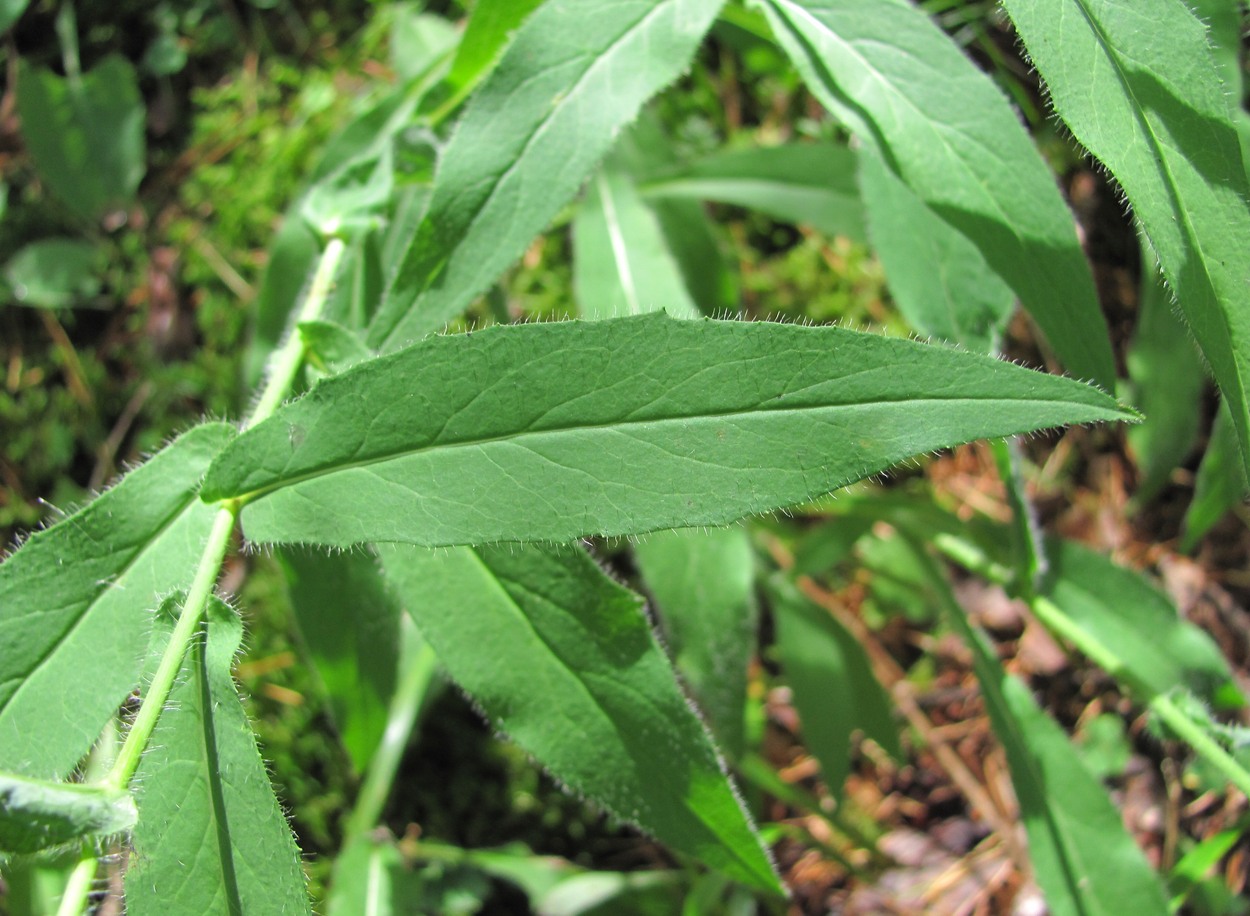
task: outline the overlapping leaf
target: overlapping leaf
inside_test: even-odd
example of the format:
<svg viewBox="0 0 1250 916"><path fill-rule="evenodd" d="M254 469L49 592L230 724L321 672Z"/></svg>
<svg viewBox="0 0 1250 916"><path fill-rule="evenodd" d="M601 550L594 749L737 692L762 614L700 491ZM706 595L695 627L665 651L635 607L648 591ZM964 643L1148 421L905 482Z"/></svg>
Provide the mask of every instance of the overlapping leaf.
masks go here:
<svg viewBox="0 0 1250 916"><path fill-rule="evenodd" d="M488 287L576 192L608 149L615 135L636 116L643 102L682 73L723 0L549 0L527 18L495 68L472 99L441 160L428 213L388 288L385 300L370 328L369 345L391 351L447 324Z"/></svg>
<svg viewBox="0 0 1250 916"><path fill-rule="evenodd" d="M0 567L0 769L43 778L65 777L79 761L138 680L150 614L164 593L189 585L215 512L197 498L198 482L215 455L235 434L226 424L206 424L187 433L90 504L49 529L35 534Z"/></svg>
<svg viewBox="0 0 1250 916"><path fill-rule="evenodd" d="M1004 4L1046 84L1055 109L1081 143L1110 169L1130 200L1137 221L1231 409L1243 466L1250 470L1250 257L1250 187L1226 88L1203 22L1180 0L1145 0L1128 4L1105 0L1008 0Z"/></svg>
<svg viewBox="0 0 1250 916"><path fill-rule="evenodd" d="M656 314L630 318L508 327L431 339L328 380L244 435L215 463L205 482L205 498L242 497L244 530L253 540L333 544L405 540L430 546L512 540L566 541L589 533L632 534L673 527L720 523L810 499L926 451L986 436L1001 436L1071 422L1125 419L1131 415L1097 389L984 357L836 328L700 320L680 321Z"/></svg>
<svg viewBox="0 0 1250 916"><path fill-rule="evenodd" d="M207 610L207 635L194 643L136 774L139 813L126 880L126 909L129 914L201 913L205 914L310 913L298 849L268 778L230 672L244 632L237 614L215 598ZM172 629L172 607L156 620L167 636ZM153 638L154 650L162 641Z"/></svg>
<svg viewBox="0 0 1250 916"><path fill-rule="evenodd" d="M1072 220L1047 168L1001 93L919 9L901 0L761 0L778 38L816 96L855 132L861 142L874 146L890 167L935 214L970 240L981 252L990 268L1011 285L1070 372L1112 389L1115 376L1106 329Z"/></svg>
<svg viewBox="0 0 1250 916"><path fill-rule="evenodd" d="M0 854L33 853L70 842L121 833L134 825L136 818L135 802L128 791L93 786L36 780L0 772Z"/></svg>
<svg viewBox="0 0 1250 916"><path fill-rule="evenodd" d="M408 609L449 674L474 697L494 723L565 783L674 848L757 889L780 891L772 867L718 760L707 732L685 701L674 676L641 611L641 600L606 576L580 548L501 547L434 552L393 544L381 550L387 573L405 595Z"/></svg>

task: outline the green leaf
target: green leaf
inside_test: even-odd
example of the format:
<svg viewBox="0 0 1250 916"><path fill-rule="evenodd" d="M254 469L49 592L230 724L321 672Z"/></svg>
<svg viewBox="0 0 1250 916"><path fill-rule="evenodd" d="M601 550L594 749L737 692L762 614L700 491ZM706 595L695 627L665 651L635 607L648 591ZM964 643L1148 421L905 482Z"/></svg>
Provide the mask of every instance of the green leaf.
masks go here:
<svg viewBox="0 0 1250 916"><path fill-rule="evenodd" d="M356 334L339 324L329 321L317 320L298 323L297 329L303 341L310 364L330 374L336 374L370 358L373 354Z"/></svg>
<svg viewBox="0 0 1250 916"><path fill-rule="evenodd" d="M441 159L427 216L389 285L386 298L370 328L369 344L379 350L392 350L447 325L496 279L576 192L606 152L617 132L635 117L643 102L677 77L687 65L723 0L549 0L527 18L498 64L470 102Z"/></svg>
<svg viewBox="0 0 1250 916"><path fill-rule="evenodd" d="M129 914L168 913L240 914L257 912L311 913L298 849L271 786L230 672L244 632L237 614L218 599L211 599L207 614L207 635L193 644L184 662L182 680L175 685L135 777L139 813L126 880L126 909ZM173 600L156 619L167 635L172 629Z"/></svg>
<svg viewBox="0 0 1250 916"><path fill-rule="evenodd" d="M1077 140L1108 168L1127 195L1135 217L1231 409L1243 466L1250 472L1250 260L1245 256L1250 247L1250 189L1226 86L1204 25L1181 0L1144 0L1128 4L1098 0L1006 0L1005 6L1049 90L1052 103Z"/></svg>
<svg viewBox="0 0 1250 916"><path fill-rule="evenodd" d="M1196 477L1194 497L1184 517L1180 549L1186 552L1192 551L1204 535L1235 505L1250 495L1250 486L1239 456L1234 424L1226 401L1222 401L1215 418L1210 438Z"/></svg>
<svg viewBox="0 0 1250 916"><path fill-rule="evenodd" d="M898 760L903 759L898 737L899 729L892 716L893 703L872 672L870 662L861 644L835 618L803 597L793 585L781 578L772 579L769 590L778 632L778 642L785 678L792 688L794 704L800 718L804 740L819 762L827 787L839 795L850 769L851 735L858 729Z"/></svg>
<svg viewBox="0 0 1250 916"><path fill-rule="evenodd" d="M108 56L91 71L75 79L59 77L48 71L23 65L17 93L23 136L41 177L57 197L78 216L95 223L112 210L129 205L145 170L145 110L132 65L120 56Z"/></svg>
<svg viewBox="0 0 1250 916"><path fill-rule="evenodd" d="M982 437L1009 435L1069 422L1127 419L1132 415L1096 389L980 356L831 327L673 319L653 314L612 320L496 327L465 335L435 337L320 383L306 396L249 431L216 462L205 483L205 499L244 497L243 524L252 540L335 544L404 540L431 546L511 540L568 541L588 533L637 534L664 528L719 524L808 500L927 451Z"/></svg>
<svg viewBox="0 0 1250 916"><path fill-rule="evenodd" d="M267 264L253 308L251 338L246 356L245 377L251 387L261 382L266 360L272 351L278 348L300 296L310 280L320 249L318 238L307 223L299 217L297 203L283 217L281 226L271 240L267 254Z"/></svg>
<svg viewBox="0 0 1250 916"><path fill-rule="evenodd" d="M989 267L1011 285L1069 371L1112 390L1115 374L1106 326L1100 312L1094 286L1069 213L1046 166L1001 93L920 10L902 0L760 0L781 43L818 99L849 127L865 145L871 145L932 212L980 249Z"/></svg>
<svg viewBox="0 0 1250 916"><path fill-rule="evenodd" d="M592 180L575 217L573 227L575 292L581 316L594 319L640 314L664 309L678 318L695 318L699 313L687 289L657 217L643 201L629 175L610 160Z"/></svg>
<svg viewBox="0 0 1250 916"><path fill-rule="evenodd" d="M80 304L96 295L101 287L98 275L102 266L101 254L95 245L85 241L73 239L46 239L23 246L4 266L4 277L13 290L15 300L21 304L46 308L57 308Z"/></svg>
<svg viewBox="0 0 1250 916"><path fill-rule="evenodd" d="M651 178L641 187L645 196L667 199L689 199L713 201L752 209L785 221L806 224L827 235L843 235L862 242L865 238L862 207L855 181L855 155L845 145L821 142L721 151Z"/></svg>
<svg viewBox="0 0 1250 916"><path fill-rule="evenodd" d="M28 6L29 0L0 0L0 32L6 31L17 21Z"/></svg>
<svg viewBox="0 0 1250 916"><path fill-rule="evenodd" d="M30 779L0 772L0 853L30 854L74 841L120 833L134 825L137 815L133 797L126 791L93 786Z"/></svg>
<svg viewBox="0 0 1250 916"><path fill-rule="evenodd" d="M477 0L466 27L446 82L455 93L474 85L488 72L515 31L542 0Z"/></svg>
<svg viewBox="0 0 1250 916"><path fill-rule="evenodd" d="M870 241L885 270L891 293L900 311L916 331L959 344L975 352L995 352L1016 303L1010 287L986 264L984 256L970 240L935 214L888 166L874 146L862 145L859 151L859 176Z"/></svg>
<svg viewBox="0 0 1250 916"><path fill-rule="evenodd" d="M1127 430L1128 442L1137 465L1139 480L1133 501L1138 505L1144 504L1162 489L1172 472L1186 457L1195 445L1206 378L1201 359L1196 349L1189 344L1188 334L1181 319L1172 309L1168 294L1154 264L1145 259L1136 332L1125 358L1132 387L1132 401L1144 414L1144 422Z"/></svg>
<svg viewBox="0 0 1250 916"><path fill-rule="evenodd" d="M391 66L402 81L407 81L424 73L441 58L455 48L460 34L454 25L442 16L420 12L420 5L397 3L392 6L394 18L390 39L390 56Z"/></svg>
<svg viewBox="0 0 1250 916"><path fill-rule="evenodd" d="M1047 544L1049 569L1045 586L1039 592L1049 598L1065 616L1119 656L1131 676L1157 694L1167 694L1183 684L1202 697L1226 708L1244 705L1221 651L1204 631L1182 618L1172 602L1137 572L1116 565L1109 558L1068 540L1054 539Z"/></svg>
<svg viewBox="0 0 1250 916"><path fill-rule="evenodd" d="M74 768L139 679L142 650L152 611L162 595L190 584L216 511L197 499L198 482L214 456L235 434L226 424L207 424L191 430L90 504L49 529L32 535L0 568L0 768L39 778L62 778Z"/></svg>
<svg viewBox="0 0 1250 916"><path fill-rule="evenodd" d="M656 532L635 546L634 553L648 590L656 602L667 646L676 667L708 721L709 727L730 759L735 761L745 749L744 722L748 664L755 646L758 611L754 597L754 560L747 530L735 527L701 531L688 529Z"/></svg>
<svg viewBox="0 0 1250 916"><path fill-rule="evenodd" d="M290 550L279 554L300 633L329 699L330 706L344 746L358 773L364 773L387 725L389 703L395 689L400 643L400 607L384 586L376 559L370 554L358 553L330 556Z"/></svg>
<svg viewBox="0 0 1250 916"><path fill-rule="evenodd" d="M522 546L434 552L391 545L380 550L388 575L408 599L408 610L452 678L464 688L499 727L562 782L673 848L760 890L780 893L773 869L721 765L708 734L685 701L671 668L642 615L641 599L609 579L582 549Z"/></svg>

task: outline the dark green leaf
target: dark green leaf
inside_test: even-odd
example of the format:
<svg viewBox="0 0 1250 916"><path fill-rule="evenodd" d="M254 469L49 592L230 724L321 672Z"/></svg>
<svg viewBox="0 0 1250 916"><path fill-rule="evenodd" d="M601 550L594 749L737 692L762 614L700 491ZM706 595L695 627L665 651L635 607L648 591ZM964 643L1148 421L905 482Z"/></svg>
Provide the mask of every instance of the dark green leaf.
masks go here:
<svg viewBox="0 0 1250 916"><path fill-rule="evenodd" d="M370 361L316 386L310 394L249 431L215 464L205 484L205 498L244 497L243 526L253 540L336 544L401 540L430 546L510 540L566 541L589 533L636 534L663 528L719 524L811 499L920 453L981 437L1008 435L1063 423L1132 418L1097 389L984 357L830 327L672 319L653 314L630 318L493 328L470 334L432 338L404 351Z"/></svg>
<svg viewBox="0 0 1250 916"><path fill-rule="evenodd" d="M0 772L0 853L30 854L74 841L120 833L134 825L137 816L134 800L128 792L93 786L42 781Z"/></svg>
<svg viewBox="0 0 1250 916"><path fill-rule="evenodd" d="M890 167L932 212L975 244L991 268L1012 286L1070 372L1113 390L1115 372L1105 324L1071 216L1057 190L1053 178L1007 102L990 80L918 8L901 0L763 0L775 33L815 95L867 145L872 145Z"/></svg>
<svg viewBox="0 0 1250 916"><path fill-rule="evenodd" d="M450 675L473 696L493 722L567 785L681 852L760 890L780 892L773 869L718 759L708 733L686 703L671 668L642 615L641 599L614 583L578 548L503 547L435 552L396 546L381 549L387 573L408 599L407 607Z"/></svg>
<svg viewBox="0 0 1250 916"><path fill-rule="evenodd" d="M87 752L139 678L144 635L160 596L190 583L216 510L197 499L198 482L214 456L235 435L232 426L210 423L191 430L92 503L47 530L33 535L0 568L0 768L41 778L65 777Z"/></svg>
<svg viewBox="0 0 1250 916"><path fill-rule="evenodd" d="M1250 494L1250 487L1239 456L1234 425L1226 402L1222 402L1215 418L1209 442L1198 471L1193 499L1185 515L1180 546L1186 552L1192 551L1201 539L1231 508Z"/></svg>

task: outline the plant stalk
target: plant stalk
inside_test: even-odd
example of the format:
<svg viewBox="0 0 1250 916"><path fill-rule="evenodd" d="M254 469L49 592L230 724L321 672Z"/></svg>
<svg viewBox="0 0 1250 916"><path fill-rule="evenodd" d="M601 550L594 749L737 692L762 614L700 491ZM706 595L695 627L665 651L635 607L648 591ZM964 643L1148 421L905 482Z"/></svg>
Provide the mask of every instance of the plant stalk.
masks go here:
<svg viewBox="0 0 1250 916"><path fill-rule="evenodd" d="M56 916L77 916L83 911L98 869L99 859L89 845L84 844L83 854L71 873L64 890Z"/></svg>

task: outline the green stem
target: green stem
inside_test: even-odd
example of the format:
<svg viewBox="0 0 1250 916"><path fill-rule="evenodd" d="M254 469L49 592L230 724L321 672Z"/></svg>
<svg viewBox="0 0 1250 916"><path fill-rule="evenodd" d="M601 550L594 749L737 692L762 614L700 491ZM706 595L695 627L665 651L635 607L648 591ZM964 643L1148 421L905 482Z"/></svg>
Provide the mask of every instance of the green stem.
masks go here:
<svg viewBox="0 0 1250 916"><path fill-rule="evenodd" d="M96 875L99 860L94 851L89 845L84 845L83 855L75 866L68 880L57 911L57 916L76 916L83 911Z"/></svg>

